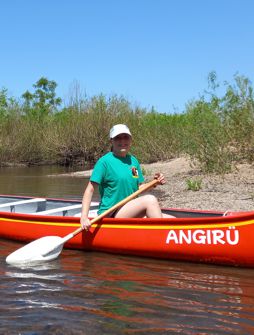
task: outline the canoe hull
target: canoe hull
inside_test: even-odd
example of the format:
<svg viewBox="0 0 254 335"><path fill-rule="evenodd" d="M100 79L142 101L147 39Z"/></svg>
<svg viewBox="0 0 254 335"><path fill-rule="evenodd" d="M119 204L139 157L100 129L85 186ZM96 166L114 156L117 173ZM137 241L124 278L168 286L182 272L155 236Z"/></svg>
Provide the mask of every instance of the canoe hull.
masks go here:
<svg viewBox="0 0 254 335"><path fill-rule="evenodd" d="M92 226L89 232L84 231L68 241L64 247L90 251L100 251L121 254L141 256L172 260L176 260L247 267L254 267L254 252L252 247L254 234L254 211L244 213L234 213L228 216L210 216L187 218L159 219L119 219L105 218ZM71 233L79 227L79 218L75 217L47 216L0 212L0 237L12 240L29 242L44 236L56 236L63 237Z"/></svg>

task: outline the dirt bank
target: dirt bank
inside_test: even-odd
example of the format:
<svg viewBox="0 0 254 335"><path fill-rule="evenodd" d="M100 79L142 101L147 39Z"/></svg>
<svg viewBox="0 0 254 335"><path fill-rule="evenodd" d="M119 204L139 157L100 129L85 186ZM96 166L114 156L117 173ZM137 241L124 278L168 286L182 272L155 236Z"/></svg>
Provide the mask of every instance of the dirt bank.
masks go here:
<svg viewBox="0 0 254 335"><path fill-rule="evenodd" d="M143 164L142 166L145 170L145 176L148 181L152 178L155 172L163 172L168 182L164 185L158 187L152 191L158 197L162 207L190 208L227 211L225 210L240 211L254 210L254 170L253 165L245 164L241 164L232 172L227 174L223 177L214 175L205 175L197 168L193 167L188 159L184 158L178 158L167 162L160 162L152 164ZM196 180L194 179L202 179L201 189L198 191L187 190L187 179ZM74 176L90 176L91 171L82 171L71 174Z"/></svg>
<svg viewBox="0 0 254 335"><path fill-rule="evenodd" d="M146 165L143 165L147 173L146 177L149 178L157 171L163 172L167 180L167 184L158 188L157 193L161 204L166 207L195 208L199 209L220 210L224 211L229 210L246 211L254 209L254 170L252 165L246 164L242 164L238 165L236 170L225 175L224 177L212 175L204 175L198 168L192 167L189 160L185 158L178 158L170 161ZM202 179L202 185L200 191L195 191L187 190L187 179L195 180Z"/></svg>

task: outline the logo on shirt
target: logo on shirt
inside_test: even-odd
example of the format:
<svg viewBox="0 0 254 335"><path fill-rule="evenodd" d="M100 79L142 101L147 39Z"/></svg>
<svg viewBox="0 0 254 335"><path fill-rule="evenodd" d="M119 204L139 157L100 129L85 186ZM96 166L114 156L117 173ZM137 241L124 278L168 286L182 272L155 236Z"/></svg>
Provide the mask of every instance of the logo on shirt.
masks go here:
<svg viewBox="0 0 254 335"><path fill-rule="evenodd" d="M132 170L132 174L134 178L138 178L139 176L138 171L136 167L132 167L131 170Z"/></svg>

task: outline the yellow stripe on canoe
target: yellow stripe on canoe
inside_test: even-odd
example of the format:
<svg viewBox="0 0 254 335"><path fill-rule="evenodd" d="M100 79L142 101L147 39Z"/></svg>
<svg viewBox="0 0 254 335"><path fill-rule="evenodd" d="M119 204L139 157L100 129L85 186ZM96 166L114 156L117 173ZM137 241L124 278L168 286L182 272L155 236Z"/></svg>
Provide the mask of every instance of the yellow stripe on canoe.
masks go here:
<svg viewBox="0 0 254 335"><path fill-rule="evenodd" d="M95 228L100 227L106 229L137 229L156 230L154 229L161 230L168 230L175 229L173 230L187 229L191 229L220 228L237 227L254 224L254 219L246 221L244 221L219 224L208 224L186 225L164 225L166 226L158 225L153 225L149 224L145 225L115 224L94 224L91 226ZM38 225L58 226L65 227L79 227L80 225L76 223L50 222L31 221L5 218L0 218L0 221L5 221L21 223L26 223Z"/></svg>

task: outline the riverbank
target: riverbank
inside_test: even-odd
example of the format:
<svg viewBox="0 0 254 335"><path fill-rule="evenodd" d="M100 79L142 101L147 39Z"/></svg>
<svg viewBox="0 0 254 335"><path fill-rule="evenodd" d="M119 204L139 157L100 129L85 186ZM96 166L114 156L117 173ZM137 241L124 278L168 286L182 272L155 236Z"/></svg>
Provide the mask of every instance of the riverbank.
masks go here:
<svg viewBox="0 0 254 335"><path fill-rule="evenodd" d="M145 171L145 176L147 181L153 178L154 172L161 172L166 176L167 184L158 187L152 191L158 198L162 207L169 207L193 209L228 211L245 211L254 210L254 172L253 165L247 164L239 164L235 170L223 176L215 175L214 174L208 175L203 174L197 167L193 167L189 159L182 157L163 162L159 162L151 164L143 164L142 166ZM192 191L187 189L187 180L201 180L201 189L198 191ZM92 170L72 173L72 175L77 177L84 176L89 177Z"/></svg>
<svg viewBox="0 0 254 335"><path fill-rule="evenodd" d="M254 210L254 172L253 165L247 164L239 164L235 170L223 176L215 175L205 175L197 168L193 167L188 159L184 158L178 158L167 162L144 165L144 167L147 171L147 175L150 177L157 171L163 172L167 180L167 184L158 188L158 196L162 205L166 207L187 208L193 208L206 210L235 211L245 211ZM187 179L196 180L202 180L200 191L192 191L187 189Z"/></svg>

